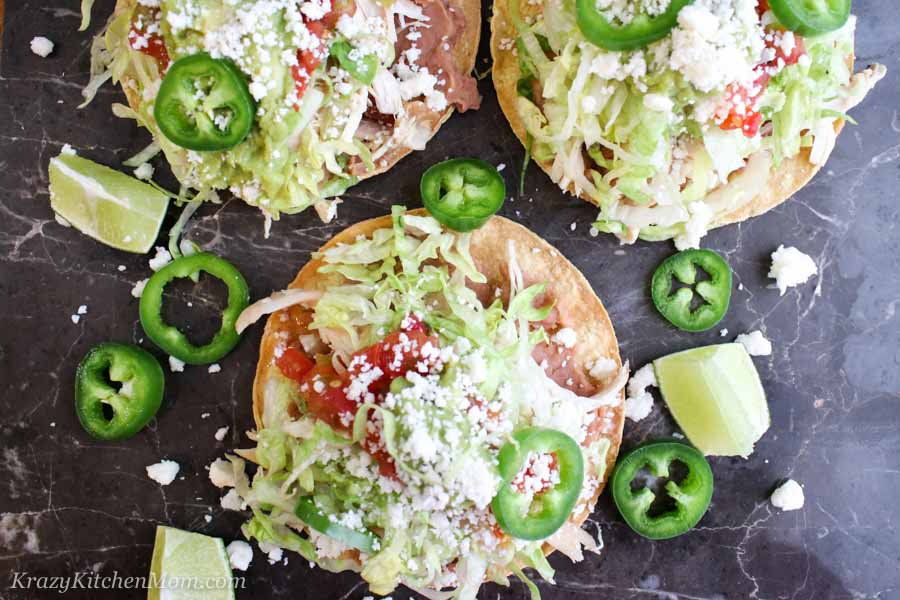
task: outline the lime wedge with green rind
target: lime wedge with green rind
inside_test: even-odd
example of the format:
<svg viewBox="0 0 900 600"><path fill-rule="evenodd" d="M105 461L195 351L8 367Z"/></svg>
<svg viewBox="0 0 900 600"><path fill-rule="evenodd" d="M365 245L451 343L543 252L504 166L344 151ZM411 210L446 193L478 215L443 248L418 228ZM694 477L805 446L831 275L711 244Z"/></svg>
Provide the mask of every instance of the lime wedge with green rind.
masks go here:
<svg viewBox="0 0 900 600"><path fill-rule="evenodd" d="M158 525L157 529L148 585L148 600L234 600L235 596L229 559L222 540L200 534Z"/></svg>
<svg viewBox="0 0 900 600"><path fill-rule="evenodd" d="M706 455L748 457L753 451L754 445L770 427L770 415L765 394L757 370L743 345L731 343L701 347L664 356L653 362L656 376L661 393L671 413L691 443Z"/></svg>
<svg viewBox="0 0 900 600"><path fill-rule="evenodd" d="M134 178L76 155L62 154L50 160L49 171L51 206L55 212L81 232L111 247L135 253L147 253L156 240L169 203L169 197L152 186Z"/></svg>

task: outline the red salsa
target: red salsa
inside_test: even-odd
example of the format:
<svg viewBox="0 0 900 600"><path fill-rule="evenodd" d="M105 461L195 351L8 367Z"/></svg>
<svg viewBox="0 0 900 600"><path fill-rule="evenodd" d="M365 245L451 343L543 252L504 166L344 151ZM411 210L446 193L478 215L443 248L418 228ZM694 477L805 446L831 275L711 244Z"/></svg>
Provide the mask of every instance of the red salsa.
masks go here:
<svg viewBox="0 0 900 600"><path fill-rule="evenodd" d="M723 130L740 130L748 137L754 137L758 132L763 122L763 117L758 110L758 104L771 78L784 67L796 64L805 53L805 48L801 37L793 33L770 28L766 30L765 43L768 49L774 50L774 58L759 65L753 71L758 75L750 87L734 83L726 89L726 99L729 109L727 115L718 123ZM759 15L764 14L768 9L767 0L760 0L758 7ZM786 35L793 36L793 45L783 43Z"/></svg>
<svg viewBox="0 0 900 600"><path fill-rule="evenodd" d="M155 7L148 7L138 3L132 16L131 27L128 36L130 47L155 59L161 72L166 70L170 62L170 58L160 31L160 9Z"/></svg>
<svg viewBox="0 0 900 600"><path fill-rule="evenodd" d="M411 315L404 319L400 329L387 335L384 339L353 354L345 375L338 374L329 360L314 361L296 347L288 347L274 361L283 375L299 383L301 392L310 413L338 431L350 432L358 408L364 402L381 403L393 380L413 371L425 374L430 372L438 362L440 347L438 337L428 333L426 326L417 316ZM384 476L397 477L393 460L385 449L378 430L369 432L362 444L368 453L378 462L380 471Z"/></svg>

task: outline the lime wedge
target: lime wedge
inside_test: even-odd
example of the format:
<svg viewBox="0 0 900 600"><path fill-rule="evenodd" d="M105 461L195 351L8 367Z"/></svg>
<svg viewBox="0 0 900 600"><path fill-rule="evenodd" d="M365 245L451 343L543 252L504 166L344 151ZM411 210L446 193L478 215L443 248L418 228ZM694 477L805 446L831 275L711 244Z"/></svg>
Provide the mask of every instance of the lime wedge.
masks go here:
<svg viewBox="0 0 900 600"><path fill-rule="evenodd" d="M52 209L81 232L105 244L118 249L138 253L145 253L149 251L156 239L168 206L169 197L148 184L73 154L62 154L50 160L49 172L51 205Z"/></svg>
<svg viewBox="0 0 900 600"><path fill-rule="evenodd" d="M148 589L148 600L235 600L229 559L221 539L158 525L151 565Z"/></svg>
<svg viewBox="0 0 900 600"><path fill-rule="evenodd" d="M770 417L764 389L752 360L742 345L732 343L697 348L661 357L653 362L660 391L672 414L688 439L706 455L748 457L753 451L753 446L770 427Z"/></svg>

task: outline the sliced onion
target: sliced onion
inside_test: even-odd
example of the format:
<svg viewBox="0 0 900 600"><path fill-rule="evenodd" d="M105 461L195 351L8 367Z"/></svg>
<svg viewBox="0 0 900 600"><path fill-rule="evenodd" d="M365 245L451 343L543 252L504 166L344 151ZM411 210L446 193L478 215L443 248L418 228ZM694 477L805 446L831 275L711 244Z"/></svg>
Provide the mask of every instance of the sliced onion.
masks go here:
<svg viewBox="0 0 900 600"><path fill-rule="evenodd" d="M245 309L238 318L235 327L237 332L241 333L248 327L257 321L263 316L297 304L314 305L323 294L320 290L286 289L275 293L252 304Z"/></svg>

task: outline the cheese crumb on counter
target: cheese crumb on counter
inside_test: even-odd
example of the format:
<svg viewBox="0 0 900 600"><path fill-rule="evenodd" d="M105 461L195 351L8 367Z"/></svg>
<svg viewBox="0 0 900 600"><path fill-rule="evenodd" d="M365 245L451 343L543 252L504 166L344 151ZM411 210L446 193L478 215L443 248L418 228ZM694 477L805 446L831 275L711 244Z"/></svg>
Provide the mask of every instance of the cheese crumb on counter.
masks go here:
<svg viewBox="0 0 900 600"><path fill-rule="evenodd" d="M146 467L147 476L158 483L163 486L169 485L176 477L180 468L177 462L170 460L163 460L158 463Z"/></svg>
<svg viewBox="0 0 900 600"><path fill-rule="evenodd" d="M230 489L220 500L220 504L223 509L237 511L243 510L246 506L238 493L234 489Z"/></svg>
<svg viewBox="0 0 900 600"><path fill-rule="evenodd" d="M737 335L735 342L744 346L750 356L768 356L772 354L773 347L771 341L766 338L761 331L756 330L749 333Z"/></svg>
<svg viewBox="0 0 900 600"><path fill-rule="evenodd" d="M208 368L208 373L213 374L221 372L221 366L217 363L212 363Z"/></svg>
<svg viewBox="0 0 900 600"><path fill-rule="evenodd" d="M214 436L217 441L222 441L226 437L229 427L227 426L219 428L215 433Z"/></svg>
<svg viewBox="0 0 900 600"><path fill-rule="evenodd" d="M55 45L52 41L45 37L41 36L36 36L31 40L30 45L31 51L36 55L45 58L52 53Z"/></svg>
<svg viewBox="0 0 900 600"><path fill-rule="evenodd" d="M136 298L140 298L147 283L149 279L143 279L137 282L136 282L134 286L131 291L131 295Z"/></svg>
<svg viewBox="0 0 900 600"><path fill-rule="evenodd" d="M653 398L647 388L657 386L657 383L652 363L646 365L634 373L627 385L627 397L625 403L625 417L637 422L645 418L652 412L654 404Z"/></svg>
<svg viewBox="0 0 900 600"><path fill-rule="evenodd" d="M818 273L817 265L810 256L793 247L786 248L781 244L776 251L771 254L772 264L767 276L776 280L776 285L782 296L786 293L787 289L804 283Z"/></svg>
<svg viewBox="0 0 900 600"><path fill-rule="evenodd" d="M227 460L223 459L217 459L209 466L209 479L217 488L234 487L235 484L233 465Z"/></svg>
<svg viewBox="0 0 900 600"><path fill-rule="evenodd" d="M185 362L182 361L173 356L169 356L169 364L171 372L184 372Z"/></svg>
<svg viewBox="0 0 900 600"><path fill-rule="evenodd" d="M246 542L238 540L232 542L225 548L228 555L230 564L233 569L244 571L248 568L252 561L253 555L253 551L251 546Z"/></svg>
<svg viewBox="0 0 900 600"><path fill-rule="evenodd" d="M798 510L804 506L805 498L802 487L793 479L788 479L773 492L770 498L772 505L784 511Z"/></svg>
<svg viewBox="0 0 900 600"><path fill-rule="evenodd" d="M155 256L148 261L149 266L154 272L158 271L173 260L171 255L166 248L159 246L155 248L156 252Z"/></svg>

